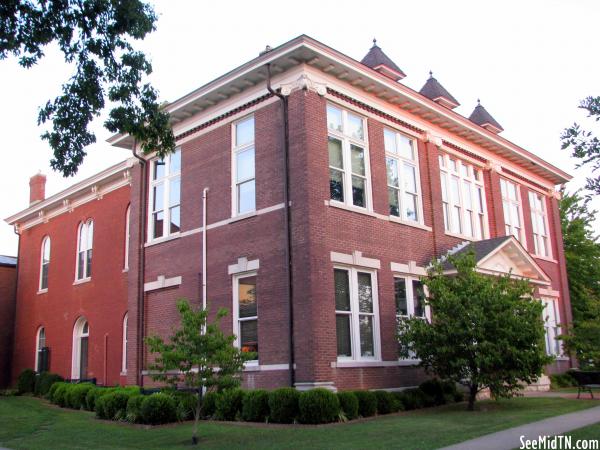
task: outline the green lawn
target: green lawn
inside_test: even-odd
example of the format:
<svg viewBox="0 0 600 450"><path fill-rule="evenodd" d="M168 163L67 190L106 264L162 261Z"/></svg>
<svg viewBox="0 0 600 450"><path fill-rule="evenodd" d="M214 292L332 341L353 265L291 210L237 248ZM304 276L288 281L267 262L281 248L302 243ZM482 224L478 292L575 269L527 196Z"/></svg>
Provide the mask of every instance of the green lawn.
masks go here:
<svg viewBox="0 0 600 450"><path fill-rule="evenodd" d="M424 449L440 447L529 422L594 406L599 403L586 400L571 400L559 398L518 398L510 400L479 402L477 412L466 412L463 404L404 413L351 423L320 426L294 426L239 423L201 422L201 448L221 448L225 449L246 448L385 448ZM192 423L151 428L118 423L100 422L90 412L63 410L31 397L0 397L0 445L15 449L143 449L190 448Z"/></svg>
<svg viewBox="0 0 600 450"><path fill-rule="evenodd" d="M575 440L590 439L600 440L600 423L596 424L592 425L572 431L573 432L566 433L567 436L572 436L573 440L571 445L575 445Z"/></svg>

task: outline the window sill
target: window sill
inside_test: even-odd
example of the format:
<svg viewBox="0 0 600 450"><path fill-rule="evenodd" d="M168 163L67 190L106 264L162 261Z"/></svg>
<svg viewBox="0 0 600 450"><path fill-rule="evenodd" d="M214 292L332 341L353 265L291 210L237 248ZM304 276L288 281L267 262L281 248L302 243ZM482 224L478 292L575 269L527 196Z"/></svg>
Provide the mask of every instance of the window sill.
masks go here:
<svg viewBox="0 0 600 450"><path fill-rule="evenodd" d="M334 200L325 200L325 205L328 206L337 208L373 217L378 217L378 215L371 211L366 208L357 207L348 205Z"/></svg>
<svg viewBox="0 0 600 450"><path fill-rule="evenodd" d="M229 219L229 223L233 223L253 217L257 216L258 214L256 210L242 214L232 216L230 220Z"/></svg>
<svg viewBox="0 0 600 450"><path fill-rule="evenodd" d="M177 239L180 237L180 233L176 233L168 236L155 239L150 241L145 244L144 243L144 247L149 247Z"/></svg>
<svg viewBox="0 0 600 450"><path fill-rule="evenodd" d="M477 238L460 234L447 231L445 231L445 235L448 236L464 240L467 240L473 242L478 242L476 241L487 239L485 238Z"/></svg>
<svg viewBox="0 0 600 450"><path fill-rule="evenodd" d="M122 273L126 273L130 270L128 268L124 268L122 271Z"/></svg>
<svg viewBox="0 0 600 450"><path fill-rule="evenodd" d="M120 376L127 376L127 371L122 371L121 373L120 371Z"/></svg>
<svg viewBox="0 0 600 450"><path fill-rule="evenodd" d="M331 363L331 368L350 368L373 367L383 367L406 366L415 366L422 362L418 359L402 359L394 361L370 360L372 361L365 360L361 361L355 360L340 360Z"/></svg>
<svg viewBox="0 0 600 450"><path fill-rule="evenodd" d="M558 264L558 261L550 257L538 255L537 255L533 253L531 254L533 258L542 260L553 263Z"/></svg>
<svg viewBox="0 0 600 450"><path fill-rule="evenodd" d="M74 281L73 285L78 285L87 283L91 281L91 277L86 278L77 280Z"/></svg>
<svg viewBox="0 0 600 450"><path fill-rule="evenodd" d="M432 228L421 223L412 221L407 221L395 216L389 216L388 219L391 222L413 227L421 229L427 231L431 232Z"/></svg>
<svg viewBox="0 0 600 450"><path fill-rule="evenodd" d="M46 294L48 291L47 287L46 289L41 289L37 291L37 295L39 295Z"/></svg>

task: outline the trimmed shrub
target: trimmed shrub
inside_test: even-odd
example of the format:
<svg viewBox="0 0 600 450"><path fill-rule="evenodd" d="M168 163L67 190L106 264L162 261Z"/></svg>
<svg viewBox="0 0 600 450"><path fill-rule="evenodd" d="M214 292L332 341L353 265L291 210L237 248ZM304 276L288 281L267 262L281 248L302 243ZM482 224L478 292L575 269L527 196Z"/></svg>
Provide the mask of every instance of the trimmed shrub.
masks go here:
<svg viewBox="0 0 600 450"><path fill-rule="evenodd" d="M562 388L577 386L577 382L571 375L569 372L566 372L562 374L553 374L549 376L551 383L551 389L555 389Z"/></svg>
<svg viewBox="0 0 600 450"><path fill-rule="evenodd" d="M46 396L50 390L53 384L64 380L60 375L48 372L44 372L37 377L36 380L34 392L36 396Z"/></svg>
<svg viewBox="0 0 600 450"><path fill-rule="evenodd" d="M65 407L67 401L66 397L70 384L65 382L63 383L55 383L59 385L54 392L52 398L52 403L53 403L61 407Z"/></svg>
<svg viewBox="0 0 600 450"><path fill-rule="evenodd" d="M332 392L323 388L316 388L301 393L299 400L299 419L301 423L310 424L330 423L335 421L339 418L340 410L340 405L337 396Z"/></svg>
<svg viewBox="0 0 600 450"><path fill-rule="evenodd" d="M66 384L63 382L55 382L50 388L48 392L45 397L48 400L53 403L54 403L54 400L53 400L55 392L62 384Z"/></svg>
<svg viewBox="0 0 600 450"><path fill-rule="evenodd" d="M242 418L244 421L255 422L265 422L265 421L269 414L269 395L266 390L259 389L246 392L242 404Z"/></svg>
<svg viewBox="0 0 600 450"><path fill-rule="evenodd" d="M168 395L160 392L145 397L142 402L141 409L142 423L153 425L168 423L176 421L176 405L174 399Z"/></svg>
<svg viewBox="0 0 600 450"><path fill-rule="evenodd" d="M19 394L32 393L34 392L36 380L36 372L31 369L25 369L19 374L17 382L17 389Z"/></svg>
<svg viewBox="0 0 600 450"><path fill-rule="evenodd" d="M141 409L142 403L146 396L139 394L135 394L130 396L127 403L126 412L126 420L132 423L140 423L142 420L142 414Z"/></svg>
<svg viewBox="0 0 600 450"><path fill-rule="evenodd" d="M418 409L422 408L426 406L426 396L420 389L416 388L410 388L412 389L407 389L396 394L399 399L400 399L405 410L411 410Z"/></svg>
<svg viewBox="0 0 600 450"><path fill-rule="evenodd" d="M358 418L359 402L357 397L354 392L345 391L343 392L338 392L337 394L338 400L340 404L340 408L346 419L351 420Z"/></svg>
<svg viewBox="0 0 600 450"><path fill-rule="evenodd" d="M271 422L280 423L293 423L299 412L298 402L300 394L296 389L289 387L280 388L270 392L268 401L270 412L269 418Z"/></svg>
<svg viewBox="0 0 600 450"><path fill-rule="evenodd" d="M241 412L244 395L244 391L238 388L233 389L228 389L223 391L217 396L215 414L217 420L230 421L235 421L238 414Z"/></svg>
<svg viewBox="0 0 600 450"><path fill-rule="evenodd" d="M374 416L377 412L377 398L374 392L368 391L354 391L355 394L358 400L359 404L359 415L363 417L367 417Z"/></svg>
<svg viewBox="0 0 600 450"><path fill-rule="evenodd" d="M211 418L215 415L216 407L216 400L219 394L215 391L210 391L212 392L208 392L203 396L201 408L201 417L206 418Z"/></svg>
<svg viewBox="0 0 600 450"><path fill-rule="evenodd" d="M93 387L93 388L89 390L86 396L86 409L90 411L96 411L96 403L101 397L114 391L116 388Z"/></svg>
<svg viewBox="0 0 600 450"><path fill-rule="evenodd" d="M125 418L128 401L131 394L123 390L116 390L98 398L96 402L96 417L109 420L120 420Z"/></svg>
<svg viewBox="0 0 600 450"><path fill-rule="evenodd" d="M379 390L374 392L377 400L377 410L378 414L387 414L398 411L400 407L399 405L400 403L396 397L391 393L383 390Z"/></svg>
<svg viewBox="0 0 600 450"><path fill-rule="evenodd" d="M79 384L75 384L69 387L66 394L66 399L65 404L69 407L74 409L78 409L85 408L86 404L86 395L90 389L94 388L94 385L90 383L83 383Z"/></svg>
<svg viewBox="0 0 600 450"><path fill-rule="evenodd" d="M457 390L455 382L447 381L442 381L438 379L430 379L420 384L419 389L426 395L425 400L426 406L433 406L442 405L454 401L454 397Z"/></svg>
<svg viewBox="0 0 600 450"><path fill-rule="evenodd" d="M186 392L174 390L170 390L169 392L164 392L169 395L175 400L176 404L176 415L178 421L184 421L193 419L197 403L197 398L196 394L190 392Z"/></svg>

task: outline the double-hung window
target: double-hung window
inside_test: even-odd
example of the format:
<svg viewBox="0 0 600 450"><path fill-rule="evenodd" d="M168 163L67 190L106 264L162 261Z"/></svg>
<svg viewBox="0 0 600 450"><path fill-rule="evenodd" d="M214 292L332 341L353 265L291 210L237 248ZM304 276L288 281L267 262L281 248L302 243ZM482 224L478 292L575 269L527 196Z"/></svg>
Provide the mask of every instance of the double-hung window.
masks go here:
<svg viewBox="0 0 600 450"><path fill-rule="evenodd" d="M386 128L384 132L384 141L386 156L387 178L389 206L389 212L391 216L396 216L409 221L422 222L420 191L417 151L415 141L399 133Z"/></svg>
<svg viewBox="0 0 600 450"><path fill-rule="evenodd" d="M48 277L50 260L51 242L50 237L46 236L42 242L41 250L40 281L39 290L44 291L48 289Z"/></svg>
<svg viewBox="0 0 600 450"><path fill-rule="evenodd" d="M162 159L152 161L150 200L150 233L151 239L157 239L178 233L181 225L180 218L181 176L181 151L178 147L173 153Z"/></svg>
<svg viewBox="0 0 600 450"><path fill-rule="evenodd" d="M258 361L258 354L259 350L258 343L258 322L257 293L256 289L257 285L257 277L256 273L245 273L234 277L234 332L236 336L236 345L240 348L242 352L253 352L255 355L255 361Z"/></svg>
<svg viewBox="0 0 600 450"><path fill-rule="evenodd" d="M545 343L547 355L554 356L558 356L562 355L561 344L560 340L556 339L561 333L557 303L555 299L541 299L544 306L543 315L545 334Z"/></svg>
<svg viewBox="0 0 600 450"><path fill-rule="evenodd" d="M439 159L445 231L474 239L482 239L487 237L487 221L483 175L479 168L447 155L440 155Z"/></svg>
<svg viewBox="0 0 600 450"><path fill-rule="evenodd" d="M92 220L89 220L84 223L81 223L78 230L78 242L77 263L76 280L83 280L91 277L92 269L93 234L94 225Z"/></svg>
<svg viewBox="0 0 600 450"><path fill-rule="evenodd" d="M410 317L417 317L426 320L428 315L426 310L425 299L425 292L424 287L419 279L408 277L394 277L394 284L395 294L396 316L397 326L399 327L402 321Z"/></svg>
<svg viewBox="0 0 600 450"><path fill-rule="evenodd" d="M255 178L255 127L254 116L249 116L233 124L233 156L232 160L233 164L232 171L233 175L232 210L233 216L255 211L256 207Z"/></svg>
<svg viewBox="0 0 600 450"><path fill-rule="evenodd" d="M329 104L327 108L328 138L330 194L330 199L347 205L370 209L369 168L366 129L366 121L363 117Z"/></svg>
<svg viewBox="0 0 600 450"><path fill-rule="evenodd" d="M500 180L502 198L505 227L505 232L507 236L512 235L523 244L525 244L525 238L522 223L522 214L520 198L520 194L518 186L514 183L504 179Z"/></svg>
<svg viewBox="0 0 600 450"><path fill-rule="evenodd" d="M529 194L529 200L531 212L531 219L533 231L535 254L539 256L550 257L551 255L549 243L547 217L545 199L543 195L530 191Z"/></svg>
<svg viewBox="0 0 600 450"><path fill-rule="evenodd" d="M368 360L380 359L378 299L377 295L377 284L375 272L352 268L335 268L334 273L335 307L336 311L337 353L339 359Z"/></svg>

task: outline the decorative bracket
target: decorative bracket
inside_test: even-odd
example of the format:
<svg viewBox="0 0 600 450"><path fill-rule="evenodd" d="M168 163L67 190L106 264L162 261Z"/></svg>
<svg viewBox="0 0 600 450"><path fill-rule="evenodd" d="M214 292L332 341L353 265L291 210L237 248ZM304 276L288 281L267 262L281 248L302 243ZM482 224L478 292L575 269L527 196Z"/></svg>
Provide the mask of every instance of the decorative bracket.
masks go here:
<svg viewBox="0 0 600 450"><path fill-rule="evenodd" d="M281 85L281 94L285 96L289 96L293 92L299 90L316 92L318 95L323 96L326 94L327 90L326 84L313 81L308 75L303 73L295 82L290 83Z"/></svg>

